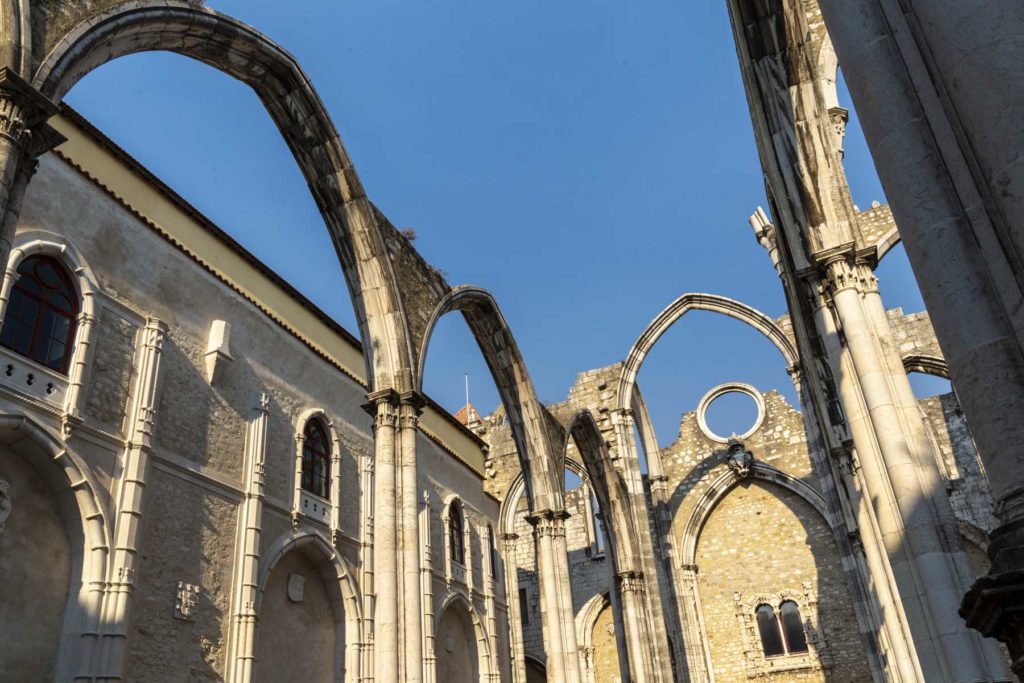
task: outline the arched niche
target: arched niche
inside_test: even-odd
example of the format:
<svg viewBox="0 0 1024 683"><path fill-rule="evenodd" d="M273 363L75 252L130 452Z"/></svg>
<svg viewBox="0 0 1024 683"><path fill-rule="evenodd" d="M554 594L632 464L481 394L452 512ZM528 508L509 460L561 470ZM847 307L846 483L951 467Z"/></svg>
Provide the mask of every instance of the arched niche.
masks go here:
<svg viewBox="0 0 1024 683"><path fill-rule="evenodd" d="M479 614L465 594L456 590L446 598L438 612L435 641L437 681L464 681L468 683L488 683L491 677L492 659L487 631Z"/></svg>
<svg viewBox="0 0 1024 683"><path fill-rule="evenodd" d="M330 680L338 682L358 680L360 666L361 623L360 593L350 567L325 538L314 532L293 530L278 538L263 556L258 575L256 651L255 681L281 680L280 676L304 675L303 680ZM304 652L303 668L290 660Z"/></svg>
<svg viewBox="0 0 1024 683"><path fill-rule="evenodd" d="M109 529L104 512L106 504L90 468L60 442L54 433L25 415L1 414L0 421L0 503L0 573L5 577L0 586L0 616L5 624L21 624L0 642L0 660L9 671L17 670L40 680L70 680L91 666L96 645L109 551Z"/></svg>

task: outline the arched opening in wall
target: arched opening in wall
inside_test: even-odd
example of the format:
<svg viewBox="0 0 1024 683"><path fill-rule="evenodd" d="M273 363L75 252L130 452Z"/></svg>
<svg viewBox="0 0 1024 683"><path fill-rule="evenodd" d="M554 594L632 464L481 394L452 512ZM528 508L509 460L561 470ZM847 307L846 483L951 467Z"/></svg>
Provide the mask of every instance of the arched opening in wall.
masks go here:
<svg viewBox="0 0 1024 683"><path fill-rule="evenodd" d="M708 427L712 432L725 438L736 437L752 431L756 426L759 415L758 405L752 396L736 391L730 391L715 398L707 406L704 416Z"/></svg>
<svg viewBox="0 0 1024 683"><path fill-rule="evenodd" d="M769 672L782 678L805 671L822 671L822 664L832 659L828 680L864 680L870 678L870 668L861 645L851 595L831 528L823 515L824 500L812 499L816 494L749 477L725 492L703 517L693 556L702 613L700 618L710 650L710 662L716 671L742 663L741 677L758 677ZM851 652L851 657L832 658L831 652Z"/></svg>
<svg viewBox="0 0 1024 683"><path fill-rule="evenodd" d="M243 83L192 59L166 52L149 52L121 57L89 73L64 97L66 102L214 222L219 227L357 338L361 335L337 254L306 182L284 140L254 92Z"/></svg>
<svg viewBox="0 0 1024 683"><path fill-rule="evenodd" d="M502 404L494 380L474 336L459 312L454 312L440 317L434 328L428 349L423 380L423 391L470 429L478 428L482 419L491 416Z"/></svg>
<svg viewBox="0 0 1024 683"><path fill-rule="evenodd" d="M447 605L441 615L436 632L437 681L464 681L468 683L484 683L481 669L479 647L473 617L466 603L460 599L455 599Z"/></svg>
<svg viewBox="0 0 1024 683"><path fill-rule="evenodd" d="M943 396L949 394L954 390L949 379L932 374L911 371L908 374L909 381L916 397L920 400Z"/></svg>
<svg viewBox="0 0 1024 683"><path fill-rule="evenodd" d="M260 601L255 654L254 681L269 683L286 680L331 681L339 683L344 680L346 646L344 608L337 584L337 576L329 562L308 545L286 552L272 568Z"/></svg>
<svg viewBox="0 0 1024 683"><path fill-rule="evenodd" d="M69 617L65 611L73 574L81 572L81 549L73 553L67 525L78 521L66 515L78 512L61 508L50 484L29 460L24 458L5 444L0 444L0 583L0 623L6 626L4 635L0 640L0 668L14 679L24 681L48 681L62 679L59 673L62 632ZM79 625L69 621L68 640L77 636Z"/></svg>
<svg viewBox="0 0 1024 683"><path fill-rule="evenodd" d="M730 382L747 382L761 392L777 391L790 407L800 410L795 388L787 372L787 362L778 349L760 332L740 321L704 310L694 310L687 313L659 339L644 361L638 376L638 386L643 388L645 401L662 452L678 440L687 420L696 420L695 412L702 398L711 388ZM743 434L752 422L751 400L743 396L735 398L729 393L714 401L716 423L721 431L714 431L727 437L738 428Z"/></svg>

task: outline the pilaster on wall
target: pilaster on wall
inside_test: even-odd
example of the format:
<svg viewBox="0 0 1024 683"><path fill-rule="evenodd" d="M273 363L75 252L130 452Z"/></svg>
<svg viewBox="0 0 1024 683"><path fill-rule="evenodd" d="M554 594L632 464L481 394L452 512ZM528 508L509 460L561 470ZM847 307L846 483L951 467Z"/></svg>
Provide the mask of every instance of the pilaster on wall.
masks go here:
<svg viewBox="0 0 1024 683"><path fill-rule="evenodd" d="M141 334L141 346L137 358L137 379L133 392L133 403L130 411L124 455L119 465L114 524L114 550L108 580L108 588L103 602L98 681L123 680L130 605L139 563L138 552L146 484L150 468L153 431L158 396L162 350L168 327L156 318L148 318Z"/></svg>
<svg viewBox="0 0 1024 683"><path fill-rule="evenodd" d="M255 657L256 606L259 589L260 542L262 527L267 432L270 398L263 391L252 394L245 444L245 494L239 510L238 536L236 540L235 563L236 568L232 600L232 614L227 679L233 683L248 683L252 680Z"/></svg>

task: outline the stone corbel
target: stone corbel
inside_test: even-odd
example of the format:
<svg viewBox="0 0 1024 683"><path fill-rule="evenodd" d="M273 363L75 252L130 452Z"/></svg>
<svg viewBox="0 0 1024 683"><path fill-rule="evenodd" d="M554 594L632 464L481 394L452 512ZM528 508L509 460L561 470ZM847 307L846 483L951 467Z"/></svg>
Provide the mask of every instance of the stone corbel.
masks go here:
<svg viewBox="0 0 1024 683"><path fill-rule="evenodd" d="M206 353L204 359L207 382L212 385L217 377L223 374L224 369L233 359L229 349L230 333L230 324L222 320L214 320L211 325Z"/></svg>

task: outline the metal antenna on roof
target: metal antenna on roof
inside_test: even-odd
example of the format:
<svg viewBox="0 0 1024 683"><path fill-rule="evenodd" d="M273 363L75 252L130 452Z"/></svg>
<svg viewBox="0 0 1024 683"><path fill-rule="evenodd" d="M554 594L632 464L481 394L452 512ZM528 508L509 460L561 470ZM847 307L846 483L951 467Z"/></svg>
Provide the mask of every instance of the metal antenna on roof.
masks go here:
<svg viewBox="0 0 1024 683"><path fill-rule="evenodd" d="M470 406L469 390L469 386L468 373L465 373L464 378L465 376L465 386L466 406Z"/></svg>

